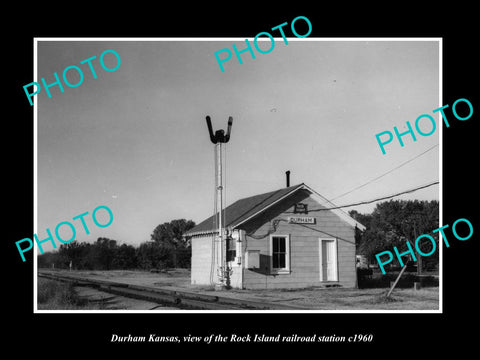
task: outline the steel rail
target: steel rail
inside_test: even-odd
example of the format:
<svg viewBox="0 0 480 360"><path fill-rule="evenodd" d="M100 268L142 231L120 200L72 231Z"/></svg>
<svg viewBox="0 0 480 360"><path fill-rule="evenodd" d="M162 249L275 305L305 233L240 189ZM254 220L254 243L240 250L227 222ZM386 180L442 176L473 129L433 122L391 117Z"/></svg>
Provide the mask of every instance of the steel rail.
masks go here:
<svg viewBox="0 0 480 360"><path fill-rule="evenodd" d="M106 280L94 279L82 276L70 276L63 274L55 274L39 271L38 276L52 280L71 283L76 286L83 286L95 288L102 291L126 297L149 301L186 310L309 310L309 308L298 306L251 300L237 299L215 295L204 294L180 290L175 290L136 285Z"/></svg>

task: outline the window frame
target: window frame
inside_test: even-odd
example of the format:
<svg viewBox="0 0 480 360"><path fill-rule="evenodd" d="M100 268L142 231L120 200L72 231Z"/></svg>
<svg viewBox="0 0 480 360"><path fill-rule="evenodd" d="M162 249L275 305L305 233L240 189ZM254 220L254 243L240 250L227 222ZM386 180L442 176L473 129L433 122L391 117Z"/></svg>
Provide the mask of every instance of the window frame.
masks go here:
<svg viewBox="0 0 480 360"><path fill-rule="evenodd" d="M291 249L290 234L271 234L269 238L269 243L270 273L275 274L290 274L291 272L290 260L291 254ZM285 268L273 268L273 237L285 238Z"/></svg>

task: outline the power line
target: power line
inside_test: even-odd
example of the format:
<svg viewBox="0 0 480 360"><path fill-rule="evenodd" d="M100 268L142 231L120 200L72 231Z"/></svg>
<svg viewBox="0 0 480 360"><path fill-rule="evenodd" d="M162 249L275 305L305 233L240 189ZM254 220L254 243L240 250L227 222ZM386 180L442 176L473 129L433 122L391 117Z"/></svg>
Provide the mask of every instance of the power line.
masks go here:
<svg viewBox="0 0 480 360"><path fill-rule="evenodd" d="M435 148L436 147L440 144L436 144L423 152L408 160L404 162L392 169L381 175L376 177L361 185L356 187L355 188L344 193L331 199L331 201L335 200L363 187L375 181L400 168L416 159Z"/></svg>
<svg viewBox="0 0 480 360"><path fill-rule="evenodd" d="M439 181L435 181L425 185L419 186L415 188L406 190L395 194L367 201L359 202L358 203L339 206L329 208L317 209L308 209L309 212L323 211L337 209L371 203L377 201L383 200L404 194L409 193L425 188L432 186L439 183ZM254 232L248 233L246 235L255 239L262 239L268 236L277 231L278 224L282 221L288 221L284 219L277 219L270 222L271 227L265 234L261 235L254 235ZM328 233L322 230L316 229L311 227L304 224L296 224L304 227L327 235L333 237L346 241L351 243L351 240L348 240L333 234ZM293 212L284 212L287 213L295 213Z"/></svg>
<svg viewBox="0 0 480 360"><path fill-rule="evenodd" d="M338 206L330 207L331 208L313 209L308 209L308 212L324 211L329 210L338 209L346 207L359 206L357 205L369 204L374 202L391 198L401 195L409 193L432 186L439 183L438 179L437 181L432 182L425 185L418 186L418 187L406 190L395 194L382 197L371 200L358 202L356 203ZM293 212L285 212L288 213L295 213Z"/></svg>

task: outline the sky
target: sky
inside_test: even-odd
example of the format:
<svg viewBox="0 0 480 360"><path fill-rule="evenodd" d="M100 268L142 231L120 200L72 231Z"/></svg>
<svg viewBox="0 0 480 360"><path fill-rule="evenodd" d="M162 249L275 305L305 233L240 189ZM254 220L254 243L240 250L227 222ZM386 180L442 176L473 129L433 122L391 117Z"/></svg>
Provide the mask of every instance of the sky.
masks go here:
<svg viewBox="0 0 480 360"><path fill-rule="evenodd" d="M120 41L79 41L38 38L37 46L37 83L43 77L48 84L54 82L54 71L61 77L65 68L74 64L83 70L84 80L77 88L65 86L62 94L57 85L50 88L51 98L42 90L34 99L37 116L36 232L40 239L46 238L46 227L53 232L58 223L69 220L76 226L78 241L93 242L100 236L135 246L149 239L156 225L182 218L200 222L212 215L214 198L214 146L210 141L204 116L210 115L214 130L226 129L228 116L233 116L232 134L226 149L226 203L230 204L239 199L285 187L285 171L291 170L291 184L304 183L337 205L345 205L383 197L439 180L440 120L432 111L440 106L439 42L433 39L427 41L366 39L353 41L311 38L289 38L287 46L281 38L275 38L275 48L268 54L255 53L254 60L248 52L242 54L243 64L239 63L234 54L221 71L214 56L215 52L236 44L238 49L246 48L244 39L206 39L199 41L138 40ZM403 137L406 146L401 147L396 139L387 146L383 155L374 135L383 131L406 130L406 120L414 126L416 117L427 113L436 119L437 129L430 137L418 136L415 143L409 135ZM114 219L110 227L98 228L91 219L92 210L101 205L111 208ZM114 72L104 71L99 62L100 54L109 49L116 51L121 59L120 67ZM439 186L435 185L394 199L439 200ZM376 203L343 208L369 214ZM85 221L91 233L86 235L80 222L71 218L88 211ZM97 75L95 80L87 65L79 62L96 55L92 63ZM114 68L117 60L110 52L103 57L107 67ZM72 84L80 80L74 69L66 75ZM339 196L390 171L390 173L344 196ZM432 128L427 121L419 124L425 133ZM100 224L109 220L100 210L98 216ZM396 167L414 158L409 164L392 171ZM268 49L270 43L259 43L261 48ZM69 230L65 228L64 238L69 238Z"/></svg>

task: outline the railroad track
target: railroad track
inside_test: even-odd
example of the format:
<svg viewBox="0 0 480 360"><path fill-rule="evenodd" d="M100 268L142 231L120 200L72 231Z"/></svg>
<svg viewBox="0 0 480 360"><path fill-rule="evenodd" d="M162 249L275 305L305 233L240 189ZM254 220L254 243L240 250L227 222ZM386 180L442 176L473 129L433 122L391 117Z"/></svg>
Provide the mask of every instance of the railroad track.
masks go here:
<svg viewBox="0 0 480 360"><path fill-rule="evenodd" d="M89 278L76 276L70 276L62 274L55 274L43 272L38 272L38 276L52 280L71 283L76 286L82 286L91 287L109 293L126 297L148 301L181 309L190 310L309 310L306 308L297 306L252 300L236 299L214 295L202 294L180 290L174 290L150 287Z"/></svg>

